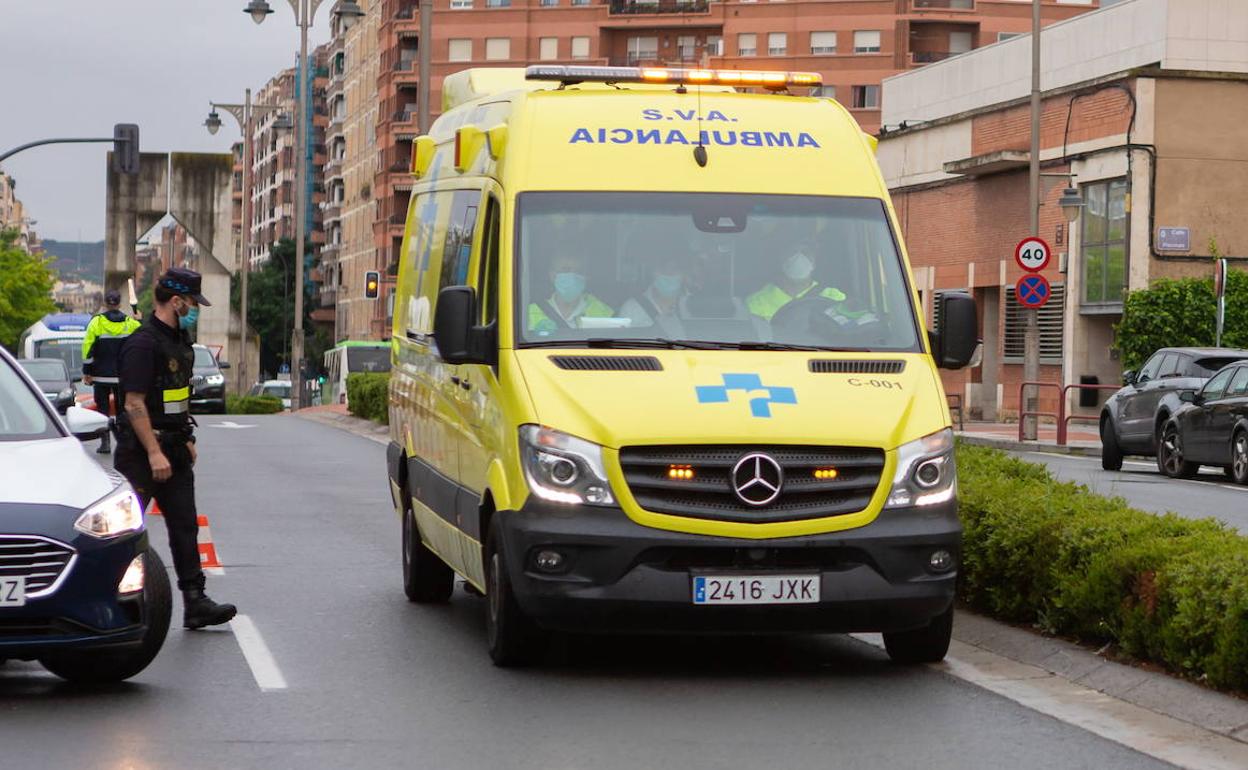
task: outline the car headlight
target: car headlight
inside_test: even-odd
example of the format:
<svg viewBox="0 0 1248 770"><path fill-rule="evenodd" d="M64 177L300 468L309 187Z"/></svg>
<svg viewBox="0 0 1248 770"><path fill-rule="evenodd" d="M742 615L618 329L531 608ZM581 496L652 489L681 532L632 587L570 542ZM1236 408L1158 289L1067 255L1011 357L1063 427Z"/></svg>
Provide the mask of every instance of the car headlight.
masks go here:
<svg viewBox="0 0 1248 770"><path fill-rule="evenodd" d="M71 387L66 387L59 392L57 396L57 400L68 400L74 398L74 391Z"/></svg>
<svg viewBox="0 0 1248 770"><path fill-rule="evenodd" d="M536 425L522 425L519 431L522 460L526 479L532 493L543 499L567 504L612 505L614 501L602 456L602 447L583 439Z"/></svg>
<svg viewBox="0 0 1248 770"><path fill-rule="evenodd" d="M224 375L220 374L213 374L205 377L204 383L208 386L216 386L223 385L225 381Z"/></svg>
<svg viewBox="0 0 1248 770"><path fill-rule="evenodd" d="M898 447L898 459L892 487L885 508L931 505L948 501L956 495L956 470L953 452L954 443L952 429L947 428Z"/></svg>
<svg viewBox="0 0 1248 770"><path fill-rule="evenodd" d="M138 498L127 484L86 509L75 522L75 529L88 535L104 539L139 530L143 527L142 507Z"/></svg>

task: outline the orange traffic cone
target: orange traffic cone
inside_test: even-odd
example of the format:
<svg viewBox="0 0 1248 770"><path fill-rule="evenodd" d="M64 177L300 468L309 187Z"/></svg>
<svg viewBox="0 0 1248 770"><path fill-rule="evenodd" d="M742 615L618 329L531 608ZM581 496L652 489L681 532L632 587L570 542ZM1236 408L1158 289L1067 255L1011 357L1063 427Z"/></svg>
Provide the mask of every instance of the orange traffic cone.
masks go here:
<svg viewBox="0 0 1248 770"><path fill-rule="evenodd" d="M147 516L161 516L163 515L155 498L152 498L146 513Z"/></svg>
<svg viewBox="0 0 1248 770"><path fill-rule="evenodd" d="M223 566L219 560L212 539L206 516L201 515L196 518L199 527L198 538L198 549L202 568L208 569L213 568L219 568Z"/></svg>

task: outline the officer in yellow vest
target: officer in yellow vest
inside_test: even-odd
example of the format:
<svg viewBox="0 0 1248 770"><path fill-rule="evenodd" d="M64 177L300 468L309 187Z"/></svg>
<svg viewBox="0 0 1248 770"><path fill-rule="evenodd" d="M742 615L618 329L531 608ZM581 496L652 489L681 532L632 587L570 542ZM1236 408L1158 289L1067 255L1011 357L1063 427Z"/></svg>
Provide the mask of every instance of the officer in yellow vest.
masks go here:
<svg viewBox="0 0 1248 770"><path fill-rule="evenodd" d="M109 415L110 396L114 401L119 412L122 406L122 398L119 382L119 365L121 345L124 339L140 327L140 322L119 310L121 296L118 291L112 290L105 294L105 311L93 317L88 325L82 346L84 384L93 385L96 410ZM110 434L106 433L97 452L103 454L111 452Z"/></svg>
<svg viewBox="0 0 1248 770"><path fill-rule="evenodd" d="M529 303L527 328L541 336L547 336L561 329L579 329L581 317L610 317L614 314L611 308L588 291L583 259L575 253L565 252L552 259L549 274L554 291L549 298Z"/></svg>
<svg viewBox="0 0 1248 770"><path fill-rule="evenodd" d="M815 266L814 259L809 255L812 250L808 244L800 244L783 262L780 275L773 281L748 297L746 303L751 313L769 321L784 306L795 300L810 296L819 296L837 303L847 300L847 295L836 287L822 286L812 278Z"/></svg>

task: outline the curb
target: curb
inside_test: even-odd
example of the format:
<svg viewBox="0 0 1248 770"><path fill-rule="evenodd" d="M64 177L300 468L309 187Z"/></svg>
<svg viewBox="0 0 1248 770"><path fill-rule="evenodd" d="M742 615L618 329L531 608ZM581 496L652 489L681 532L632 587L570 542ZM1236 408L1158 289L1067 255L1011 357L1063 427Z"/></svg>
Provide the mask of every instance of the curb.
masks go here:
<svg viewBox="0 0 1248 770"><path fill-rule="evenodd" d="M318 412L301 411L293 413L295 417L329 426L348 432L384 445L389 445L389 429L387 425L382 425L366 419L356 417L352 415L329 412Z"/></svg>
<svg viewBox="0 0 1248 770"><path fill-rule="evenodd" d="M991 447L1008 451L1028 451L1064 455L1071 455L1093 457L1100 458L1101 452L1100 447L1074 445L1060 446L1053 443L1037 441L1020 441L960 432L955 434L958 439L966 444Z"/></svg>

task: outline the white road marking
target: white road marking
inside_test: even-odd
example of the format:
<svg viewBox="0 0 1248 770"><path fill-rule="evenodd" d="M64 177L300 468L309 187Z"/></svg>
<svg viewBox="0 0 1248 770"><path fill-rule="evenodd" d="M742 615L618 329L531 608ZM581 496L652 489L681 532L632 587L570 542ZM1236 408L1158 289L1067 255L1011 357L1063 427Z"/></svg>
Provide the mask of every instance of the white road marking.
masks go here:
<svg viewBox="0 0 1248 770"><path fill-rule="evenodd" d="M1022 663L955 640L945 661L928 667L993 692L1028 708L1160 760L1195 770L1241 770L1248 766L1248 745L1238 741L1168 716L1159 714L1057 676L1037 667ZM877 647L884 647L880 634L852 634L854 638Z"/></svg>
<svg viewBox="0 0 1248 770"><path fill-rule="evenodd" d="M241 424L228 420L217 423L206 423L207 427L213 427L229 429L243 429L256 427L254 424Z"/></svg>
<svg viewBox="0 0 1248 770"><path fill-rule="evenodd" d="M230 627L236 638L257 684L263 692L269 692L287 689L287 683L276 661L265 643L261 634L249 616L239 614L231 621Z"/></svg>

